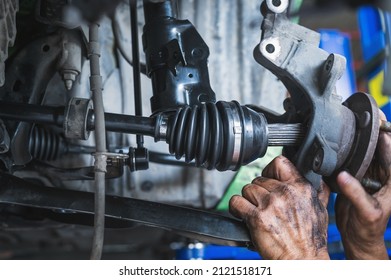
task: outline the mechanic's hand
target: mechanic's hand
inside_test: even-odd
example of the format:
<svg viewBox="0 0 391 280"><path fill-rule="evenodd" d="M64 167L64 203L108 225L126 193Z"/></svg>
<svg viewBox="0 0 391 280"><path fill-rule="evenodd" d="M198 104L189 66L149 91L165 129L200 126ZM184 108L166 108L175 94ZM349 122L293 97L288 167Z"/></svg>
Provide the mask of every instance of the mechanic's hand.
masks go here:
<svg viewBox="0 0 391 280"><path fill-rule="evenodd" d="M263 171L262 177L257 178L250 184L244 187L242 191L242 196L233 196L230 201L230 212L235 216L244 220L249 228L255 248L266 259L329 259L327 248L327 236L328 216L326 207L328 202L329 188L323 185L319 193L315 191L307 180L302 177L290 161L283 156L279 156L270 163Z"/></svg>
<svg viewBox="0 0 391 280"><path fill-rule="evenodd" d="M388 133L380 132L376 153L368 172L367 177L380 181L384 187L375 194L369 194L361 185L359 181L346 172L342 172L337 176L337 181L342 193L338 195L335 207L337 225L341 234L346 256L350 259L388 259L387 250L384 241L384 235L391 212L391 180L390 176L391 166L391 135ZM381 112L381 119L386 120L385 116Z"/></svg>

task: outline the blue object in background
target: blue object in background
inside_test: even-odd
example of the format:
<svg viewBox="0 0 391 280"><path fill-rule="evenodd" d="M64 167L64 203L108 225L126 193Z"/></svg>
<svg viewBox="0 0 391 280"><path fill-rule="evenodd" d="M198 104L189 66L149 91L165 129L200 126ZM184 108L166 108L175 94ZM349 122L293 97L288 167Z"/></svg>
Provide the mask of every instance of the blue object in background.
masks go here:
<svg viewBox="0 0 391 280"><path fill-rule="evenodd" d="M356 80L353 65L353 59L351 49L351 44L349 35L340 31L332 29L323 29L319 31L321 35L320 49L321 48L330 53L338 54L344 56L346 59L346 70L344 74L341 78L337 83L337 93L342 96L343 100L345 100L350 97L353 93L357 92Z"/></svg>
<svg viewBox="0 0 391 280"><path fill-rule="evenodd" d="M361 43L363 51L363 57L365 62L369 61L384 49L386 45L385 32L384 26L382 22L382 12L374 6L364 6L359 9L358 13L359 27L361 36ZM383 66L379 65L377 72L381 70ZM371 73L370 79L373 77L375 73Z"/></svg>
<svg viewBox="0 0 391 280"><path fill-rule="evenodd" d="M391 37L390 31L391 29L391 15L388 13L380 10L373 6L362 6L358 12L359 25L361 36L361 40L364 62L367 63L374 59L378 54L385 50L387 43L387 38ZM368 76L368 88L369 92L375 99L379 106L386 115L387 119L391 119L391 101L389 96L383 95L384 72L386 68L386 62L379 64Z"/></svg>
<svg viewBox="0 0 391 280"><path fill-rule="evenodd" d="M193 260L197 259L208 260L257 260L261 259L258 253L241 247L220 246L216 245L207 245L200 243L196 243L194 244L190 244L186 247L180 249L176 251L176 259L181 260Z"/></svg>
<svg viewBox="0 0 391 280"><path fill-rule="evenodd" d="M176 250L176 259L179 260L261 260L262 258L257 252L251 251L246 248L214 245L208 245L200 243L193 244L190 244L180 249ZM341 260L346 259L342 246L340 234L335 224L330 224L328 228L328 242L330 258L333 260ZM385 234L385 239L386 243L391 243L391 229L390 224ZM388 247L388 253L391 258L391 248Z"/></svg>

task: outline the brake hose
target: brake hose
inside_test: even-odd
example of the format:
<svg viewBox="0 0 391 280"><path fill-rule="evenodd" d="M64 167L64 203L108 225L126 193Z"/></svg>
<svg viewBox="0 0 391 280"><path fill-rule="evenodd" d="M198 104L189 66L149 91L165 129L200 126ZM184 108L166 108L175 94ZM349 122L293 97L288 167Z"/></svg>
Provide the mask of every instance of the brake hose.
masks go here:
<svg viewBox="0 0 391 280"><path fill-rule="evenodd" d="M100 55L99 32L99 25L95 23L90 25L89 32L89 55L91 76L90 77L90 85L95 115L95 138L96 146L95 161L94 165L95 169L95 205L94 228L92 249L90 258L93 260L101 259L103 249L105 221L105 179L107 159L106 152L105 124L104 111L102 92L102 78L100 74Z"/></svg>

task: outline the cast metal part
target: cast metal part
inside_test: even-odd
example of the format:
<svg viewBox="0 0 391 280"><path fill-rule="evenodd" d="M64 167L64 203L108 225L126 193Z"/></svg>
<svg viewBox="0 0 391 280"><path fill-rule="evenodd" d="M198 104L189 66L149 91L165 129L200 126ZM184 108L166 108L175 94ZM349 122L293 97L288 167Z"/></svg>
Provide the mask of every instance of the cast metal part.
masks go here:
<svg viewBox="0 0 391 280"><path fill-rule="evenodd" d="M310 181L315 188L319 188L322 175L327 180L334 191L339 191L335 182L335 173L342 168L347 168L360 180L367 165L367 161L371 161L377 140L378 128L376 124L378 117L377 109L375 110L372 98L367 95L359 93L349 101L347 106L341 105L341 99L337 94L335 84L345 70L345 59L341 56L327 53L319 48L320 34L293 23L288 20L285 10L278 8L287 6L288 0L274 1L267 1L262 2L262 10L264 14L264 20L262 26L262 36L260 44L254 49L254 56L257 61L276 75L284 84L290 93L291 105L287 112L287 121L291 118L307 127L307 133L299 148L285 148L285 153L306 178ZM366 121L368 125L365 129L360 127L362 113L367 117ZM357 103L364 101L367 112L363 112ZM364 151L357 151L358 147ZM364 161L362 154L366 156ZM369 146L364 146L364 142Z"/></svg>
<svg viewBox="0 0 391 280"><path fill-rule="evenodd" d="M72 37L74 42L80 36L79 31L74 31L60 30L49 36L40 38L32 42L10 59L7 65L7 78L4 86L0 88L0 99L9 102L36 104L41 104L45 98L47 86L52 79L57 70L64 66L66 71L73 69L77 72L77 67L80 67L82 57L70 55L69 52L73 52L74 48L67 45ZM29 145L32 128L30 124L24 122L18 123L13 123L7 123L7 128L11 137L11 141L10 150L12 154L11 159L6 161L19 165L25 165L33 159L29 149ZM67 75L71 72L62 72ZM69 60L72 56L74 58Z"/></svg>
<svg viewBox="0 0 391 280"><path fill-rule="evenodd" d="M342 166L336 168L336 169L332 175L328 177L324 177L323 179L334 191L339 192L339 188L335 181L335 179L340 172L344 170L347 170L359 180L363 178L371 162L376 149L379 133L380 126L379 121L379 110L375 101L372 97L364 93L356 93L346 100L343 104L346 106L355 114L357 122L356 132L354 136L354 143L348 156Z"/></svg>
<svg viewBox="0 0 391 280"><path fill-rule="evenodd" d="M224 245L239 246L247 246L251 244L250 237L247 227L241 221L214 213L188 208L168 205L159 203L119 197L106 196L106 210L105 215L106 219L112 219L112 227L123 227L130 222L136 222L149 226L156 227L181 233L204 242ZM6 204L17 205L52 210L54 211L59 210L65 213L83 214L92 217L94 214L94 195L91 193L61 189L43 187L35 185L13 176L4 173L0 173L0 180L2 183L0 187L0 204Z"/></svg>
<svg viewBox="0 0 391 280"><path fill-rule="evenodd" d="M16 35L16 14L19 9L19 0L0 0L0 30L1 34L0 39L0 87L4 86L5 80L5 62L8 57L8 48L13 46Z"/></svg>
<svg viewBox="0 0 391 280"><path fill-rule="evenodd" d="M7 61L7 75L5 85L0 88L0 100L6 100L9 102L35 104L41 104L45 97L46 89L49 82L53 77L56 71L60 57L62 42L62 35L57 33L49 36L40 38L30 43L17 54ZM29 123L7 123L7 128L11 138L11 143L10 150L12 154L12 161L17 165L23 165L29 162L32 158L28 148L29 139L32 127Z"/></svg>
<svg viewBox="0 0 391 280"><path fill-rule="evenodd" d="M87 129L87 125L88 115L92 107L92 103L90 99L71 98L65 112L64 125L64 131L65 137L70 139L87 140L90 134L90 133Z"/></svg>

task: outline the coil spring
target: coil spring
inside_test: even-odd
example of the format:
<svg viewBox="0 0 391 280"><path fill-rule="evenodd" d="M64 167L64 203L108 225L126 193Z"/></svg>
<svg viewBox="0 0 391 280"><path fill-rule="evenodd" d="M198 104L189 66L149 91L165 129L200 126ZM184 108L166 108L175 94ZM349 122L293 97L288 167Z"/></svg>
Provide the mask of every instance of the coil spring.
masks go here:
<svg viewBox="0 0 391 280"><path fill-rule="evenodd" d="M64 148L63 141L60 135L50 130L38 126L34 126L31 133L29 145L29 150L33 158L45 161L49 161L56 160L61 155Z"/></svg>
<svg viewBox="0 0 391 280"><path fill-rule="evenodd" d="M187 163L195 160L196 167L203 166L208 169L213 169L220 166L222 157L224 140L223 133L223 122L217 106L212 103L207 103L199 106L179 108L170 122L167 133L168 134L167 141L170 153L175 155L178 160L184 156Z"/></svg>

